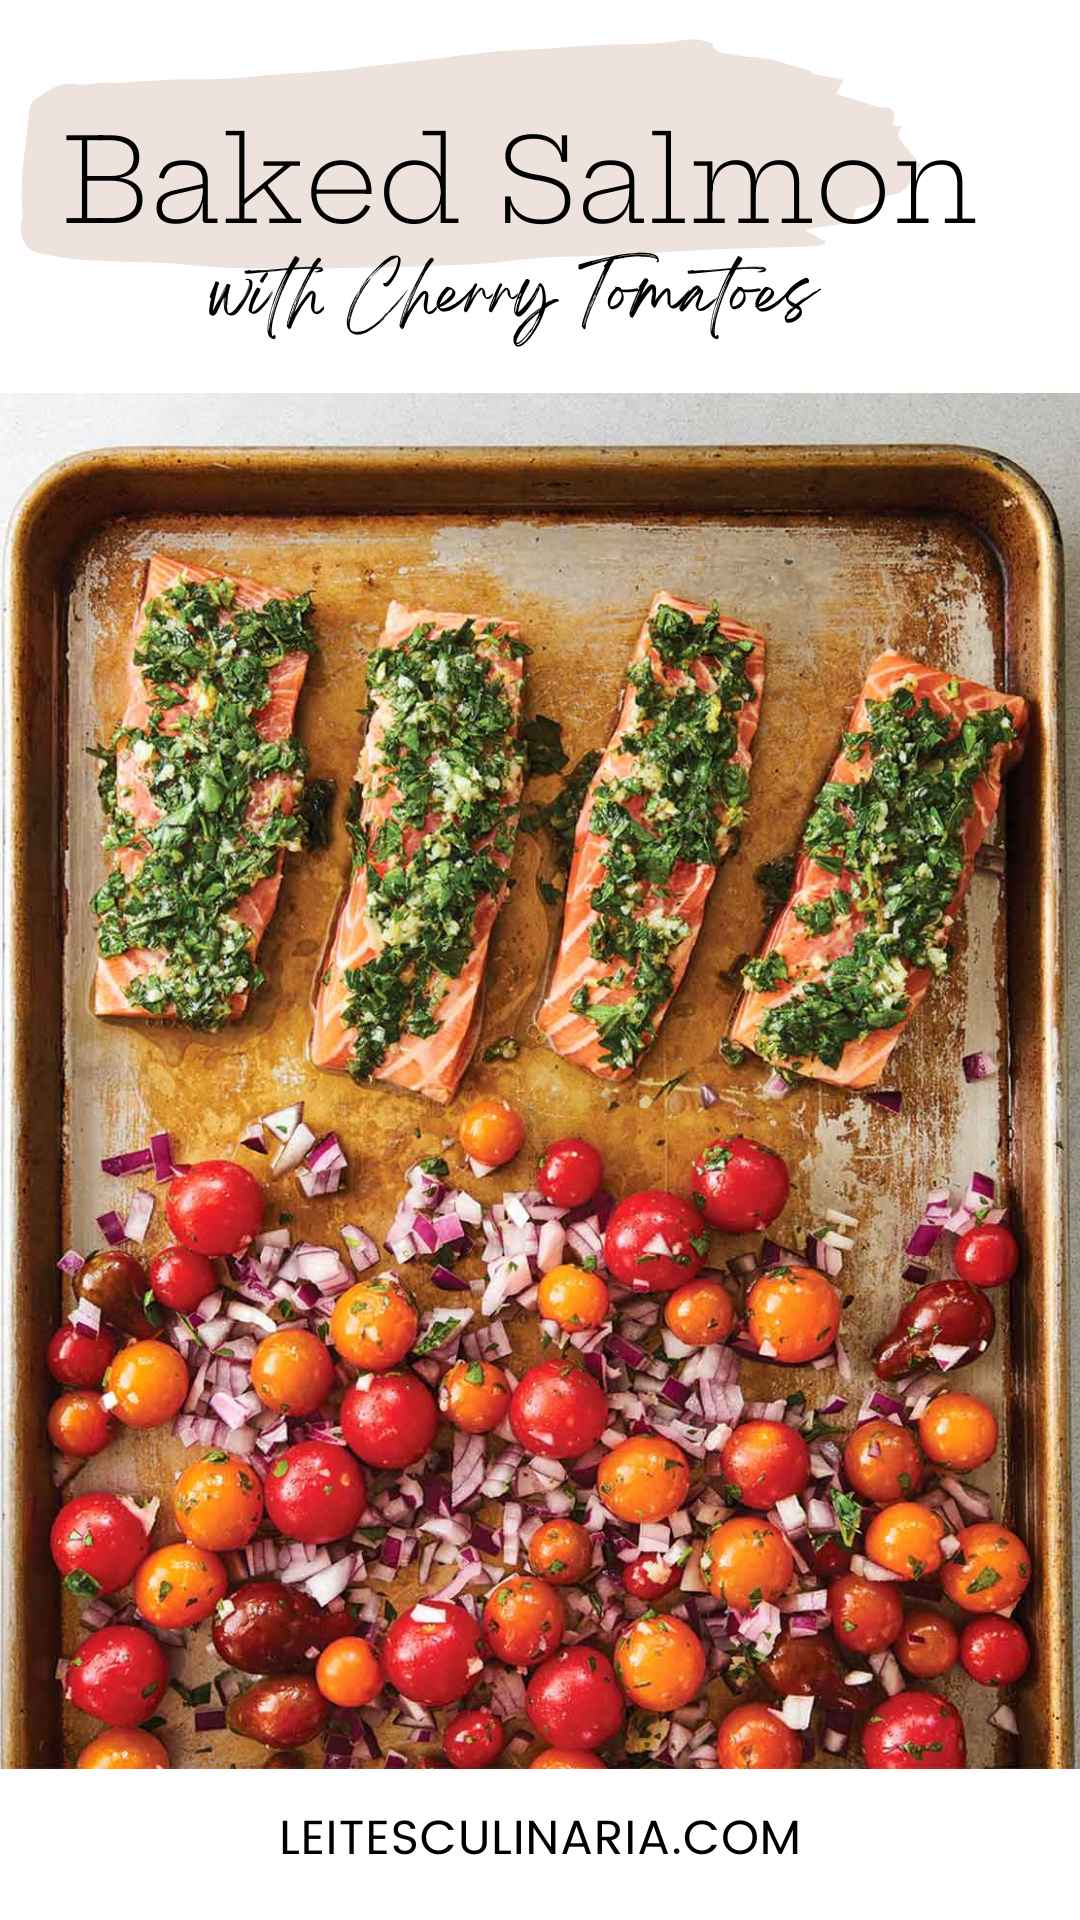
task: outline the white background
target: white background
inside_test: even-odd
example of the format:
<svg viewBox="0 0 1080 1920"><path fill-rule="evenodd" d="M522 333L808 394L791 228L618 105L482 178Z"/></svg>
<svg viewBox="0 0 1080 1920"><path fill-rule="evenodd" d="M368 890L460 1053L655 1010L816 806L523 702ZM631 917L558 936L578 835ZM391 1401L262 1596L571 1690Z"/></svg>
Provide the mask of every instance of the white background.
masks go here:
<svg viewBox="0 0 1080 1920"><path fill-rule="evenodd" d="M1070 390L1075 384L1075 7L1047 0L1010 4L915 0L887 7L846 0L779 0L753 5L684 0L653 4L550 0L541 8L514 8L484 0L451 6L420 0L393 7L290 0L185 0L179 5L40 2L8 11L0 92L0 278L4 293L5 385L22 390L238 391L287 390L541 391L706 390ZM905 143L920 160L953 157L963 169L975 226L898 227L885 215L870 226L830 232L823 246L794 256L823 290L794 326L746 312L728 315L716 342L685 320L628 323L614 316L584 338L569 315L583 278L569 262L541 269L567 297L525 350L508 345L506 329L478 316L439 320L425 341L423 321L352 340L328 318L272 344L253 324L205 318L210 269L65 262L28 254L18 238L21 164L27 102L58 83L295 72L501 48L703 37L731 52L775 58L840 79L844 93L893 108ZM722 116L705 147L724 155Z"/></svg>

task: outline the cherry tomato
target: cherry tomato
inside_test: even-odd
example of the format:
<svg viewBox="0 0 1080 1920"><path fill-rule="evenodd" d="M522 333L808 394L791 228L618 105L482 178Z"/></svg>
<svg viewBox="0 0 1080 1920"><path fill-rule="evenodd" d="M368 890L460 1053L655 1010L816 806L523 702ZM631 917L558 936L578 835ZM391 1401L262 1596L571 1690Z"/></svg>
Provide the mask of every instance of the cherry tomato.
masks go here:
<svg viewBox="0 0 1080 1920"><path fill-rule="evenodd" d="M923 1284L901 1309L891 1332L877 1345L873 1357L875 1371L882 1380L894 1380L933 1362L933 1348L939 1344L964 1348L964 1356L958 1364L967 1365L985 1350L995 1330L996 1314L987 1293L955 1276L945 1276Z"/></svg>
<svg viewBox="0 0 1080 1920"><path fill-rule="evenodd" d="M954 1245L953 1260L956 1273L971 1284L987 1288L993 1288L1007 1283L1017 1271L1020 1255L1018 1243L1009 1228L1004 1223L975 1225L958 1237Z"/></svg>
<svg viewBox="0 0 1080 1920"><path fill-rule="evenodd" d="M666 1190L650 1189L627 1196L613 1210L605 1232L604 1251L606 1264L614 1279L636 1291L670 1291L696 1276L708 1251L708 1236L699 1213L687 1199Z"/></svg>
<svg viewBox="0 0 1080 1920"><path fill-rule="evenodd" d="M277 1751L289 1751L304 1746L322 1731L329 1717L329 1709L313 1678L307 1674L262 1678L230 1700L226 1712L228 1729Z"/></svg>
<svg viewBox="0 0 1080 1920"><path fill-rule="evenodd" d="M249 1170L230 1160L214 1159L195 1164L170 1180L166 1200L166 1219L175 1239L184 1246L208 1256L232 1256L242 1253L263 1227L265 1196L263 1187Z"/></svg>
<svg viewBox="0 0 1080 1920"><path fill-rule="evenodd" d="M346 1708L359 1708L371 1704L384 1685L381 1666L369 1641L360 1636L345 1635L329 1644L320 1654L315 1671L316 1682L322 1695L335 1706Z"/></svg>
<svg viewBox="0 0 1080 1920"><path fill-rule="evenodd" d="M366 1482L362 1469L346 1447L318 1440L296 1443L274 1461L266 1477L264 1492L267 1515L273 1525L288 1538L311 1544L323 1544L346 1537L357 1527L366 1504Z"/></svg>
<svg viewBox="0 0 1080 1920"><path fill-rule="evenodd" d="M47 1419L48 1435L53 1445L64 1454L74 1458L87 1458L100 1452L108 1443L113 1430L113 1423L97 1392L74 1391L60 1395L50 1408Z"/></svg>
<svg viewBox="0 0 1080 1920"><path fill-rule="evenodd" d="M544 1362L526 1371L511 1396L509 1420L517 1443L530 1453L562 1460L576 1458L596 1445L608 1423L607 1399L600 1385L583 1369L566 1360Z"/></svg>
<svg viewBox="0 0 1080 1920"><path fill-rule="evenodd" d="M683 1570L682 1565L673 1565L661 1557L642 1554L633 1560L622 1565L622 1581L626 1591L636 1598L651 1602L663 1597L679 1586Z"/></svg>
<svg viewBox="0 0 1080 1920"><path fill-rule="evenodd" d="M251 1385L265 1407L283 1415L302 1418L316 1411L329 1394L335 1378L334 1363L324 1343L316 1334L301 1328L284 1327L260 1341L251 1364Z"/></svg>
<svg viewBox="0 0 1080 1920"><path fill-rule="evenodd" d="M345 1443L362 1461L376 1469L403 1469L416 1463L432 1447L438 1424L438 1412L434 1396L419 1376L410 1372L391 1372L362 1378L347 1390L341 1405L340 1422Z"/></svg>
<svg viewBox="0 0 1080 1920"><path fill-rule="evenodd" d="M747 1330L751 1342L763 1356L791 1364L802 1364L823 1356L834 1346L841 1318L841 1297L825 1275L809 1266L794 1263L769 1267L752 1284L747 1297Z"/></svg>
<svg viewBox="0 0 1080 1920"><path fill-rule="evenodd" d="M652 1434L629 1437L617 1444L600 1463L597 1476L597 1491L602 1502L617 1519L636 1523L661 1521L684 1505L689 1490L690 1472L688 1458L676 1443Z"/></svg>
<svg viewBox="0 0 1080 1920"><path fill-rule="evenodd" d="M720 1282L702 1277L685 1282L669 1294L664 1304L664 1319L669 1329L684 1345L694 1348L708 1347L725 1341L731 1333L735 1319L735 1305L729 1292Z"/></svg>
<svg viewBox="0 0 1080 1920"><path fill-rule="evenodd" d="M489 1708L477 1708L464 1711L450 1720L446 1727L443 1738L443 1750L451 1765L460 1769L482 1768L493 1764L502 1752L505 1738L502 1724Z"/></svg>
<svg viewBox="0 0 1080 1920"><path fill-rule="evenodd" d="M841 1663L833 1642L821 1634L798 1636L782 1631L770 1654L758 1670L771 1689L782 1699L789 1694L815 1697L827 1708L840 1708L854 1715L863 1712L870 1702L864 1689L848 1684L846 1668Z"/></svg>
<svg viewBox="0 0 1080 1920"><path fill-rule="evenodd" d="M117 1350L117 1338L104 1326L96 1334L83 1333L69 1322L64 1322L51 1336L46 1352L46 1363L54 1379L63 1387L71 1389L100 1389L104 1375Z"/></svg>
<svg viewBox="0 0 1080 1920"><path fill-rule="evenodd" d="M862 1422L847 1438L842 1461L849 1485L861 1499L879 1504L885 1504L917 1495L922 1485L925 1465L914 1432L885 1418L873 1418Z"/></svg>
<svg viewBox="0 0 1080 1920"><path fill-rule="evenodd" d="M623 1725L624 1706L612 1664L604 1652L586 1642L561 1650L535 1670L527 1686L526 1713L536 1732L554 1748L567 1748L575 1752L590 1751L604 1744L618 1733Z"/></svg>
<svg viewBox="0 0 1080 1920"><path fill-rule="evenodd" d="M190 1247L178 1244L165 1247L155 1255L149 1266L149 1287L158 1303L170 1311L185 1315L197 1309L206 1298L217 1290L218 1283L214 1268L207 1257Z"/></svg>
<svg viewBox="0 0 1080 1920"><path fill-rule="evenodd" d="M960 1471L970 1471L991 1459L997 1445L998 1427L994 1413L985 1402L973 1395L955 1391L946 1391L936 1396L925 1409L919 1421L919 1437L926 1456L936 1464Z"/></svg>
<svg viewBox="0 0 1080 1920"><path fill-rule="evenodd" d="M702 1557L702 1571L707 1574L712 1594L738 1612L753 1610L761 1602L775 1604L791 1583L794 1572L794 1559L787 1542L779 1531L764 1519L750 1516L736 1516L721 1523L710 1533L705 1553Z"/></svg>
<svg viewBox="0 0 1080 1920"><path fill-rule="evenodd" d="M51 1555L69 1590L84 1598L113 1593L127 1584L147 1552L147 1531L138 1515L117 1496L103 1491L76 1496L63 1506L53 1522L50 1537Z"/></svg>
<svg viewBox="0 0 1080 1920"><path fill-rule="evenodd" d="M863 1753L867 1768L902 1770L941 1768L955 1769L966 1767L966 1746L963 1723L955 1707L948 1701L930 1692L913 1690L899 1693L884 1701L868 1718L863 1731Z"/></svg>
<svg viewBox="0 0 1080 1920"><path fill-rule="evenodd" d="M510 1666L531 1666L554 1652L561 1643L565 1627L565 1609L557 1589L545 1580L525 1575L512 1575L499 1583L488 1595L483 1612L484 1636L490 1652Z"/></svg>
<svg viewBox="0 0 1080 1920"><path fill-rule="evenodd" d="M893 1650L903 1670L919 1681L940 1678L955 1665L958 1656L959 1638L951 1621L933 1608L919 1607L910 1609L905 1615L901 1630L894 1643Z"/></svg>
<svg viewBox="0 0 1080 1920"><path fill-rule="evenodd" d="M790 1183L787 1165L775 1151L754 1141L739 1135L716 1138L703 1149L693 1162L692 1184L709 1225L726 1233L744 1233L763 1230L779 1215L787 1201Z"/></svg>
<svg viewBox="0 0 1080 1920"><path fill-rule="evenodd" d="M342 1358L364 1372L389 1370L404 1359L415 1343L419 1327L417 1308L406 1288L392 1276L383 1275L360 1281L338 1297L331 1316L330 1340Z"/></svg>
<svg viewBox="0 0 1080 1920"><path fill-rule="evenodd" d="M462 1606L441 1601L435 1596L414 1605L394 1619L384 1639L382 1659L386 1679L407 1698L427 1707L446 1707L466 1694L482 1669L478 1625Z"/></svg>
<svg viewBox="0 0 1080 1920"><path fill-rule="evenodd" d="M122 1349L111 1364L106 1383L109 1394L115 1397L114 1414L122 1424L139 1430L166 1424L182 1409L190 1384L187 1366L178 1351L161 1340L135 1341Z"/></svg>
<svg viewBox="0 0 1080 1920"><path fill-rule="evenodd" d="M910 1501L898 1501L885 1507L870 1520L866 1535L866 1554L870 1560L909 1581L919 1581L936 1573L942 1565L940 1543L945 1534L945 1526L939 1515L929 1508Z"/></svg>
<svg viewBox="0 0 1080 1920"><path fill-rule="evenodd" d="M174 1515L183 1535L193 1546L221 1553L242 1549L254 1538L264 1512L263 1492L257 1475L244 1460L217 1449L187 1467L176 1482L173 1492Z"/></svg>
<svg viewBox="0 0 1080 1920"><path fill-rule="evenodd" d="M554 1268L541 1277L538 1292L538 1310L542 1318L553 1321L562 1329L570 1332L598 1326L605 1320L610 1303L608 1287L597 1273L568 1263Z"/></svg>
<svg viewBox="0 0 1080 1920"><path fill-rule="evenodd" d="M942 1573L942 1586L946 1596L965 1611L973 1613L999 1613L1013 1606L1025 1591L1030 1579L1030 1557L1024 1544L1014 1533L994 1522L979 1522L964 1528L957 1534L962 1555L947 1562Z"/></svg>
<svg viewBox="0 0 1080 1920"><path fill-rule="evenodd" d="M132 1255L117 1248L106 1248L93 1253L74 1277L73 1286L77 1297L98 1307L105 1322L131 1337L139 1339L151 1337L154 1330L147 1318L143 1304L147 1286L147 1275L141 1263Z"/></svg>
<svg viewBox="0 0 1080 1920"><path fill-rule="evenodd" d="M746 1421L734 1429L721 1454L722 1472L729 1489L729 1499L756 1510L766 1510L782 1499L802 1493L810 1477L810 1450L801 1433L782 1422L762 1419Z"/></svg>
<svg viewBox="0 0 1080 1920"><path fill-rule="evenodd" d="M166 1656L159 1642L142 1627L111 1625L87 1635L67 1667L64 1684L66 1697L75 1707L115 1728L134 1728L154 1713L170 1681Z"/></svg>
<svg viewBox="0 0 1080 1920"><path fill-rule="evenodd" d="M1031 1655L1030 1646L1023 1628L1015 1620L993 1616L988 1618L970 1619L964 1627L959 1642L959 1656L965 1672L979 1684L996 1687L1010 1685L1022 1678L1028 1667Z"/></svg>
<svg viewBox="0 0 1080 1920"><path fill-rule="evenodd" d="M529 1540L528 1559L531 1570L555 1586L574 1584L584 1579L592 1566L593 1550L591 1537L579 1523L569 1519L557 1518L541 1523Z"/></svg>
<svg viewBox="0 0 1080 1920"><path fill-rule="evenodd" d="M551 1205L569 1209L586 1205L599 1191L603 1176L603 1161L597 1149L588 1142L578 1137L567 1137L552 1143L541 1156L537 1176L537 1187Z"/></svg>
<svg viewBox="0 0 1080 1920"><path fill-rule="evenodd" d="M615 1668L624 1691L633 1704L663 1714L683 1707L696 1697L705 1681L706 1652L697 1634L685 1623L672 1615L656 1614L640 1617L619 1637L615 1649Z"/></svg>
<svg viewBox="0 0 1080 1920"><path fill-rule="evenodd" d="M717 1737L718 1762L721 1769L794 1769L802 1763L803 1745L799 1735L784 1722L778 1712L762 1703L748 1701L733 1708L720 1724Z"/></svg>
<svg viewBox="0 0 1080 1920"><path fill-rule="evenodd" d="M460 1432L482 1434L491 1431L507 1416L510 1403L510 1387L504 1369L489 1362L463 1359L454 1362L439 1384L438 1408Z"/></svg>
<svg viewBox="0 0 1080 1920"><path fill-rule="evenodd" d="M849 1571L852 1549L845 1547L837 1534L814 1537L807 1544L814 1574L829 1579Z"/></svg>
<svg viewBox="0 0 1080 1920"><path fill-rule="evenodd" d="M485 1096L471 1103L462 1117L459 1129L459 1139L463 1150L469 1158L488 1168L500 1167L512 1160L520 1149L525 1137L525 1126L521 1114L504 1099L494 1096Z"/></svg>
<svg viewBox="0 0 1080 1920"><path fill-rule="evenodd" d="M228 1575L224 1564L217 1554L182 1541L159 1549L144 1559L135 1576L133 1592L138 1612L154 1627L171 1630L182 1630L209 1618L228 1589Z"/></svg>
<svg viewBox="0 0 1080 1920"><path fill-rule="evenodd" d="M560 1770L577 1769L606 1770L605 1764L594 1754L590 1752L564 1749L548 1748L541 1752L530 1764L530 1770Z"/></svg>
<svg viewBox="0 0 1080 1920"><path fill-rule="evenodd" d="M890 1583L876 1582L849 1572L831 1583L829 1590L829 1610L832 1627L840 1647L862 1654L882 1652L895 1641L903 1626L903 1608L899 1594Z"/></svg>
<svg viewBox="0 0 1080 1920"><path fill-rule="evenodd" d="M351 1632L351 1622L346 1611L324 1612L311 1596L295 1585L287 1586L274 1579L248 1581L232 1591L216 1610L212 1630L213 1645L222 1660L244 1673L286 1675L309 1669L325 1646Z"/></svg>
<svg viewBox="0 0 1080 1920"><path fill-rule="evenodd" d="M167 1769L171 1765L166 1749L155 1735L140 1728L125 1729L107 1729L95 1736L80 1753L76 1765L78 1769Z"/></svg>

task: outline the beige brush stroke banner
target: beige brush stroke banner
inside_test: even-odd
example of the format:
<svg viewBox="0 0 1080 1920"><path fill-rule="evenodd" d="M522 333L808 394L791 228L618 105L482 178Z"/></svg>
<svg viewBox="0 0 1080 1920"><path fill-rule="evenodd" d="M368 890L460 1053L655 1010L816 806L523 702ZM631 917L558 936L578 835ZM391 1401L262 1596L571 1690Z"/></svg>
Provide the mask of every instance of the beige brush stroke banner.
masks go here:
<svg viewBox="0 0 1080 1920"><path fill-rule="evenodd" d="M352 266L395 252L408 261L489 262L554 255L589 256L636 248L662 251L818 244L812 227L832 224L821 200L821 180L839 161L868 161L903 201L879 216L892 219L907 209L911 177L892 111L841 96L839 81L775 62L727 55L702 41L499 53L322 74L61 87L40 97L30 110L24 178L24 239L35 252L100 260L274 266L293 256ZM82 188L80 136L124 135L138 147L142 213L123 224L76 224ZM446 222L409 225L392 217L382 200L386 174L404 159L438 160L438 141L424 130L446 132ZM513 178L503 154L514 136L539 133L567 140L567 164L560 164L552 146L533 142L519 149L519 164L565 181L572 207L557 225L504 220L505 194L524 212L551 214L563 204L556 188ZM749 212L746 170L730 167L717 180L712 223L707 225L707 162L789 160L799 169L803 225L780 223L793 212L791 174L775 167L761 179L758 212L769 224L742 224ZM324 199L337 218L368 208L353 224L335 224L313 212L310 186L319 168L334 160L358 163L371 179L371 195ZM634 168L638 220L591 224L581 212L585 193L624 181L623 170L599 164L617 159ZM275 189L297 224L285 223L264 193L250 202L247 224L238 224L237 141L228 130L244 131L249 189L265 177L271 161L297 160ZM191 185L198 175L175 162L199 161L209 174L209 220L165 225L155 210L160 193ZM875 204L879 192L870 173L848 166L828 188L834 212L848 220ZM435 175L413 166L390 183L400 211L415 216L429 212L439 199ZM127 213L135 202L130 189L109 185L90 188L89 212ZM87 171L119 171L130 159L125 148L94 145ZM652 130L670 130L674 221L665 221L664 147ZM339 167L321 185L356 189L360 175ZM198 196L192 193L167 203L173 217L195 210ZM596 210L621 211L621 195L611 195Z"/></svg>

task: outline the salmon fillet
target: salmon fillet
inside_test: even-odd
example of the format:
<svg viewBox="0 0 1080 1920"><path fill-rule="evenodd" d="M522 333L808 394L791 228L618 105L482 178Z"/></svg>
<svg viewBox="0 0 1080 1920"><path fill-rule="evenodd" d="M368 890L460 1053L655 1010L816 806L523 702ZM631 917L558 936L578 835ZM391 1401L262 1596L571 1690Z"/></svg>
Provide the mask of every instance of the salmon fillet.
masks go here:
<svg viewBox="0 0 1080 1920"><path fill-rule="evenodd" d="M1022 754L1029 710L1024 700L929 667L891 651L873 661L854 711L848 735L820 794L796 866L791 893L751 970L759 975L737 1003L730 1038L778 1065L839 1086L858 1088L875 1085L936 972L942 971L978 851L997 814L1003 776ZM877 840L872 882L860 878L837 852L836 830L818 819L824 801L832 822L857 818L842 790L863 789L875 776L884 795L893 784L894 766L887 739L852 739L872 734L875 717L884 725L911 693L911 726L929 715L945 721L943 762L931 736L901 776L900 799L877 802L876 824L864 808L870 844ZM939 805L929 807L927 782L938 782L941 765L963 767L965 727L988 729L978 754L986 763L957 787L946 858L939 827L949 824ZM942 908L919 935L926 951L906 952L894 929L910 923L937 869ZM852 972L867 981L876 972L877 987L868 1004L878 1025L863 1029ZM784 1051L785 1035L828 1038L830 1058ZM979 717L1007 715L1004 730ZM905 807L913 829L905 840L902 825ZM768 986L769 968L784 976Z"/></svg>
<svg viewBox="0 0 1080 1920"><path fill-rule="evenodd" d="M175 584L226 584L234 590L230 608L222 609L222 621L238 610L258 611L275 601L287 601L293 596L247 579L219 574L155 553L148 563L143 595L134 619L128 667L128 697L120 728L121 743L116 754L116 793L118 805L142 829L139 838L113 852L113 864L128 881L135 878L150 850L147 837L162 818L135 750L122 740L126 730L146 729L150 716L148 688L135 657L151 605ZM150 1009L131 1001L127 994L133 982L167 971L169 956L165 950L133 947L120 954L99 956L93 981L93 1009L100 1016L176 1018L173 1006ZM290 740L298 699L308 665L308 652L291 652L268 669L269 698L253 720L257 734L265 743ZM253 956L273 915L281 884L285 851L279 851L272 871L236 900L231 915L249 931L248 949ZM289 814L294 808L300 781L291 773L254 780L247 817L250 825L262 824L275 809ZM174 734L196 709L196 691L190 686L164 717L162 730ZM230 1018L239 1019L250 995L242 990L230 996Z"/></svg>
<svg viewBox="0 0 1080 1920"><path fill-rule="evenodd" d="M765 641L753 628L661 591L654 598L631 655L617 722L579 813L558 955L536 1022L555 1050L607 1082L626 1080L654 1038L689 963L719 863L735 843L745 806L753 738L758 724L765 673ZM624 792L627 781L645 790L627 794L625 805L636 830L644 829L645 859L671 819L679 819L689 787L674 785L667 822L658 810L670 804L656 783L655 762L646 767L636 743L654 741L665 717L682 731L692 761L693 729L708 714L707 742L715 742L716 758L708 769L710 785L696 790L703 829L694 858L677 858L669 872L641 881L631 911L639 929L652 919L660 924L659 974L655 976L646 958L612 948L604 891L626 893L624 864L615 865L611 837L604 824L605 795ZM677 659L665 658L655 623L671 613L684 616ZM659 719L645 710L660 696ZM619 815L607 824L617 829L629 824ZM723 661L731 662L731 683L724 680Z"/></svg>
<svg viewBox="0 0 1080 1920"><path fill-rule="evenodd" d="M444 1104L452 1098L472 1055L481 1022L481 991L491 934L503 901L518 819L524 760L517 742L524 680L517 622L407 607L392 601L369 673L369 717L356 775L360 809L352 879L329 938L328 954L316 982L310 1054L315 1066L385 1082ZM431 695L421 728L427 762L419 779L421 817L410 819L403 804L399 704L419 697L417 687ZM449 831L453 843L448 857L456 873L478 862L478 885L466 899L462 924L436 926L436 963L430 961L423 935L432 913L423 903L446 889L440 850ZM474 737L479 742L473 771L456 765L455 754ZM472 773L493 768L488 794L474 795ZM397 914L391 911L387 890L393 887L406 903ZM462 960L448 972L437 963L455 952L455 940ZM470 839L468 826L475 813L484 828ZM388 1001L392 1011L381 1026L381 1006Z"/></svg>

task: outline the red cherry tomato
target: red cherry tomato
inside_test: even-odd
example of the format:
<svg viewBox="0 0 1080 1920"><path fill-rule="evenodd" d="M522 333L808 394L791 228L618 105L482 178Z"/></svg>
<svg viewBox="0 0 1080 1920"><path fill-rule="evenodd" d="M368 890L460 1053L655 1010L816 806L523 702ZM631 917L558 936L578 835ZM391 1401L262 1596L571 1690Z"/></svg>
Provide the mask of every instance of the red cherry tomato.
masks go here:
<svg viewBox="0 0 1080 1920"><path fill-rule="evenodd" d="M708 1236L700 1214L689 1201L667 1190L650 1189L627 1196L615 1207L607 1226L604 1246L606 1265L615 1279L636 1291L670 1291L696 1276L708 1251Z"/></svg>
<svg viewBox="0 0 1080 1920"><path fill-rule="evenodd" d="M960 1659L964 1669L973 1680L985 1686L1006 1686L1018 1681L1026 1671L1030 1661L1031 1650L1024 1630L1014 1619L991 1617L970 1619L960 1635Z"/></svg>
<svg viewBox="0 0 1080 1920"><path fill-rule="evenodd" d="M753 1509L765 1511L781 1499L800 1494L807 1484L810 1473L810 1456L807 1444L801 1433L781 1421L751 1420L736 1427L722 1450L721 1460L724 1479L731 1491L730 1499Z"/></svg>
<svg viewBox="0 0 1080 1920"><path fill-rule="evenodd" d="M443 1741L443 1749L451 1765L460 1769L482 1768L493 1764L500 1756L504 1743L504 1731L501 1723L488 1707L464 1711L453 1718L446 1726Z"/></svg>
<svg viewBox="0 0 1080 1920"><path fill-rule="evenodd" d="M878 1705L868 1718L863 1731L863 1754L868 1768L901 1770L954 1769L966 1767L966 1746L963 1722L952 1703L930 1692L913 1690L900 1692Z"/></svg>
<svg viewBox="0 0 1080 1920"><path fill-rule="evenodd" d="M389 1372L364 1377L348 1389L341 1404L340 1420L344 1441L362 1461L374 1468L399 1470L415 1464L430 1449L438 1426L438 1412L433 1395L419 1376L408 1372Z"/></svg>
<svg viewBox="0 0 1080 1920"><path fill-rule="evenodd" d="M247 1169L229 1160L210 1160L190 1166L169 1183L166 1201L166 1216L171 1233L183 1246L211 1257L242 1253L263 1227L265 1197L262 1185Z"/></svg>
<svg viewBox="0 0 1080 1920"><path fill-rule="evenodd" d="M265 1509L272 1524L288 1538L310 1544L323 1544L349 1536L358 1524L366 1504L365 1474L346 1447L313 1439L293 1445L271 1465L264 1484Z"/></svg>
<svg viewBox="0 0 1080 1920"><path fill-rule="evenodd" d="M53 1522L50 1538L51 1555L69 1590L85 1599L100 1593L111 1594L126 1585L147 1553L147 1532L141 1520L118 1496L104 1491L76 1496L63 1506Z"/></svg>
<svg viewBox="0 0 1080 1920"><path fill-rule="evenodd" d="M97 1334L82 1333L69 1322L64 1322L51 1336L46 1352L46 1362L52 1376L62 1387L70 1389L100 1388L104 1374L117 1352L117 1341L113 1334L103 1326Z"/></svg>
<svg viewBox="0 0 1080 1920"><path fill-rule="evenodd" d="M986 1288L993 1288L1007 1283L1017 1270L1020 1254L1018 1243L1009 1228L1004 1223L976 1225L958 1237L954 1245L953 1258L956 1273L971 1284Z"/></svg>
<svg viewBox="0 0 1080 1920"><path fill-rule="evenodd" d="M465 1696L484 1665L478 1651L479 1626L462 1606L438 1601L437 1597L416 1603L391 1624L383 1644L382 1661L385 1677L400 1693L426 1707L444 1707Z"/></svg>
<svg viewBox="0 0 1080 1920"><path fill-rule="evenodd" d="M583 1206L594 1198L600 1187L603 1175L603 1161L597 1149L582 1138L568 1137L552 1143L545 1151L540 1160L537 1177L538 1188L550 1204L565 1208Z"/></svg>
<svg viewBox="0 0 1080 1920"><path fill-rule="evenodd" d="M671 1565L662 1558L643 1554L623 1565L622 1580L626 1591L636 1598L651 1602L663 1597L680 1585L683 1569L681 1565Z"/></svg>
<svg viewBox="0 0 1080 1920"><path fill-rule="evenodd" d="M74 1706L113 1727L129 1728L139 1725L153 1714L168 1685L169 1671L165 1653L157 1640L142 1627L113 1625L99 1629L87 1636L68 1665L65 1677L65 1696Z"/></svg>
<svg viewBox="0 0 1080 1920"><path fill-rule="evenodd" d="M156 1300L168 1310L181 1314L189 1314L217 1289L218 1281L212 1264L206 1256L185 1245L171 1245L154 1255L149 1268L149 1284Z"/></svg>
<svg viewBox="0 0 1080 1920"><path fill-rule="evenodd" d="M705 1218L711 1226L729 1234L759 1231L768 1226L782 1211L788 1196L790 1181L786 1163L775 1151L754 1141L739 1135L712 1140L693 1161L692 1185Z"/></svg>
<svg viewBox="0 0 1080 1920"><path fill-rule="evenodd" d="M618 1734L624 1718L623 1701L611 1661L600 1649L585 1643L561 1650L535 1670L529 1682L526 1697L526 1711L535 1730L551 1747L590 1752Z"/></svg>
<svg viewBox="0 0 1080 1920"><path fill-rule="evenodd" d="M595 1445L608 1424L607 1398L598 1383L583 1369L567 1361L548 1361L526 1371L510 1399L510 1422L516 1441L530 1453L558 1459L574 1459Z"/></svg>

